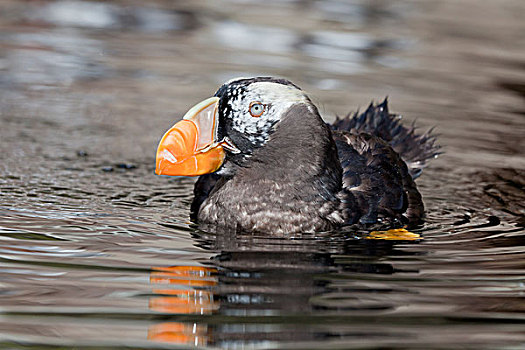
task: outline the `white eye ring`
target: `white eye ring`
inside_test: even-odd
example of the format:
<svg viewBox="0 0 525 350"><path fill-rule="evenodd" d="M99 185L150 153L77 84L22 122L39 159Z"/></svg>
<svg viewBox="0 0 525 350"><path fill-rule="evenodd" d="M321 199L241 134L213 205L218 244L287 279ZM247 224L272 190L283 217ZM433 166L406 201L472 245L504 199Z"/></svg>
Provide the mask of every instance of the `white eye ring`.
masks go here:
<svg viewBox="0 0 525 350"><path fill-rule="evenodd" d="M265 112L266 106L260 102L251 102L249 106L249 112L252 117L259 117Z"/></svg>

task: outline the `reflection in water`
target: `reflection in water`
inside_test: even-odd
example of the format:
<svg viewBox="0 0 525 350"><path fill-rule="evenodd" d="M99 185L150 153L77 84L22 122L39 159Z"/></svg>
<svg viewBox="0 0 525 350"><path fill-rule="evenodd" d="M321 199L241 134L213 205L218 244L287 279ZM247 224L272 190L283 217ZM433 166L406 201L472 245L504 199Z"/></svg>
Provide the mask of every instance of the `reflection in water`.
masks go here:
<svg viewBox="0 0 525 350"><path fill-rule="evenodd" d="M218 281L216 277L217 269L194 266L155 267L150 277L150 283L155 286L152 292L157 295L163 295L150 298L149 308L154 311L171 314L190 314L205 315L210 314L219 309L219 305L209 288L217 285ZM210 337L208 326L195 323L191 324L178 322L166 322L151 326L148 331L148 340L167 342L180 344L207 345ZM203 289L205 286L208 290Z"/></svg>
<svg viewBox="0 0 525 350"><path fill-rule="evenodd" d="M174 266L165 268L158 268L161 272L152 272L150 279L151 284L167 284L170 286L186 287L189 289L153 289L153 293L167 296L163 297L158 297L150 299L150 309L161 312L192 314L209 314L218 307L213 298L213 294L205 290L199 290L194 288L209 286L215 286L217 282L216 278L210 278L210 274L217 271L210 268L186 266Z"/></svg>
<svg viewBox="0 0 525 350"><path fill-rule="evenodd" d="M379 286L373 287L342 288L331 286L332 280L341 278L349 282L364 274L390 275L401 272L390 264L378 262L382 257L394 254L395 241L365 240L359 241L342 239L336 246L328 239L300 242L291 246L289 239L269 240L260 236L255 247L245 243L255 236L234 234L215 237L202 233L195 236L198 243L222 251L210 259L215 267L191 266L156 267L151 273L150 282L154 287L153 293L160 296L151 297L149 303L150 310L176 316L185 315L215 315L232 319L225 324L211 324L207 322L163 322L149 327L148 336L150 340L180 344L211 345L230 348L240 345L262 346L270 341L294 342L333 337L331 331L314 329L306 324L301 330L282 321L267 323L267 317L286 317L296 314L309 315L318 312L328 313L332 311L357 313L395 310L395 306L382 296L393 291ZM359 256L367 256L366 262L362 260ZM393 231L386 239L392 239Z"/></svg>
<svg viewBox="0 0 525 350"><path fill-rule="evenodd" d="M167 322L151 326L148 331L148 339L154 341L167 342L177 344L186 344L198 346L202 346L207 345L210 337L207 326L197 325L196 323L190 324L178 322Z"/></svg>
<svg viewBox="0 0 525 350"><path fill-rule="evenodd" d="M437 242L431 237L442 233L429 230L430 242L412 241L416 234L404 232L375 232L373 239L353 239L344 234L325 237L306 235L287 239L230 233L217 235L201 232L193 233L197 245L218 253L206 262L207 267L179 266L153 269L150 281L155 284L155 292L164 296L150 298L150 308L178 319L183 315L195 315L184 322L165 322L149 326L148 337L152 340L177 343L209 345L223 348L277 346L286 348L287 344L301 344L313 347L329 344L360 348L366 338L366 345L380 347L386 344L431 344L443 336L433 333L448 334L447 344L472 343L481 328L492 342L517 338L522 325L498 318L501 311L524 312L523 305L514 291L523 290L522 280L511 271L498 273L496 265L481 273L487 256L451 258L431 251L448 241ZM509 235L508 244L514 245L512 235L520 230L498 228L498 223L474 225L458 221L456 238L460 237L459 232L468 232L472 239L488 238L500 231ZM507 293L505 306L493 299L494 293ZM460 266L463 272L455 277L450 273ZM169 285L175 289L157 288L157 282ZM498 254L497 249L486 251L491 257ZM407 240L393 239L396 233ZM509 257L508 266L516 266ZM495 321L499 331L492 331ZM455 310L461 304L461 313Z"/></svg>

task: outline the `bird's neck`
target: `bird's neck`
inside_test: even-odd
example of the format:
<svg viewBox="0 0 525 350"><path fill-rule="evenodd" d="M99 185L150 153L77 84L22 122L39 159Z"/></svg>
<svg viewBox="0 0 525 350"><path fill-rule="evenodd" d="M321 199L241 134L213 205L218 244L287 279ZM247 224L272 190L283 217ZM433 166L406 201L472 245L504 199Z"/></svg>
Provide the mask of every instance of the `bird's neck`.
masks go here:
<svg viewBox="0 0 525 350"><path fill-rule="evenodd" d="M307 196L310 188L313 195L319 193L337 193L341 188L342 169L337 154L337 149L330 130L313 105L298 104L291 107L283 116L281 120L265 145L255 150L246 165L238 170L235 177L240 181L259 181L265 183L275 182L280 184L287 183L293 183L295 188L301 188Z"/></svg>

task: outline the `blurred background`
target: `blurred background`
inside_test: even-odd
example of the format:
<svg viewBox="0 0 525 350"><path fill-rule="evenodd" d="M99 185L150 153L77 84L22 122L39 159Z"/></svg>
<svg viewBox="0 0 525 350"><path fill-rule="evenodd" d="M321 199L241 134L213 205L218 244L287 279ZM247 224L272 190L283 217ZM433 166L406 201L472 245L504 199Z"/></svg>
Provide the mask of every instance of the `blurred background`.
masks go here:
<svg viewBox="0 0 525 350"><path fill-rule="evenodd" d="M302 348L433 348L437 342L448 348L499 348L523 345L525 252L523 238L525 222L525 2L521 0L478 1L296 0L162 1L1 0L0 5L0 287L0 346L16 349L38 346L59 347L153 348L194 345L233 348L284 348L300 343ZM163 133L197 102L211 96L228 78L257 75L285 77L305 89L328 121L389 97L390 111L403 115L406 124L416 120L421 132L435 126L445 153L433 162L418 181L429 214L419 242L367 242L348 233L335 237L305 237L305 241L267 240L263 237L228 237L199 231L188 222L193 178L160 178L153 174L156 145Z"/></svg>
<svg viewBox="0 0 525 350"><path fill-rule="evenodd" d="M254 1L150 1L146 4L139 1L4 1L1 6L2 46L1 76L3 124L9 126L2 134L4 141L20 132L9 120L9 114L31 119L31 123L51 123L55 142L68 142L56 152L65 152L93 148L92 153L109 152L116 157L151 157L160 134L183 115L189 106L214 92L225 80L239 76L269 75L289 78L310 93L328 119L335 114L343 115L389 96L392 110L404 115L410 121L417 118L421 127L436 126L448 153L447 162L460 158L463 165L510 165L524 167L523 156L524 66L524 4L520 1L431 1L269 1L262 3ZM29 126L18 118L17 125Z"/></svg>

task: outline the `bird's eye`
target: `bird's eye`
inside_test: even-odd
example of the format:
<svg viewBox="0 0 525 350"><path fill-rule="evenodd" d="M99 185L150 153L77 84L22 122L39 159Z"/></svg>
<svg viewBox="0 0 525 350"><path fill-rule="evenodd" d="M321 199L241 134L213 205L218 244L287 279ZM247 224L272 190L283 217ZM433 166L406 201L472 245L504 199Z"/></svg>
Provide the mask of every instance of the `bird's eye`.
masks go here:
<svg viewBox="0 0 525 350"><path fill-rule="evenodd" d="M259 117L264 113L265 109L265 105L259 102L251 102L249 108L249 113L250 113L252 117Z"/></svg>

